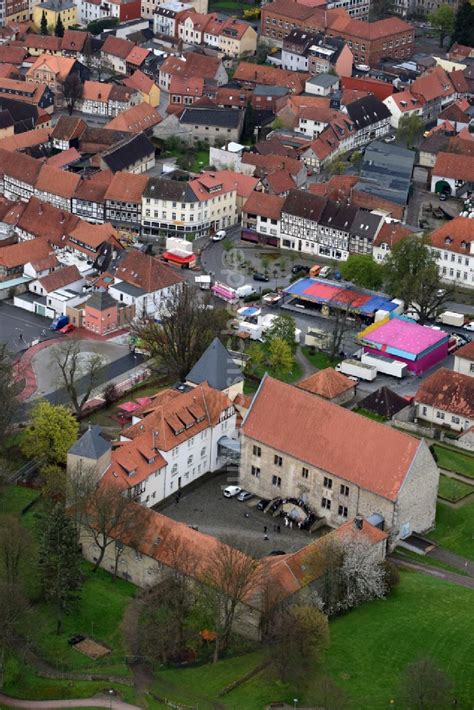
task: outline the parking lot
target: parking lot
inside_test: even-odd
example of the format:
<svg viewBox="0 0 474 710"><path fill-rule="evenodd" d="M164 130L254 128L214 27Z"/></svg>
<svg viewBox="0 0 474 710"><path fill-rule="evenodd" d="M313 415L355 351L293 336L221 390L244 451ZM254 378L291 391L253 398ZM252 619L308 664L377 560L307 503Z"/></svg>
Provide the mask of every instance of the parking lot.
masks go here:
<svg viewBox="0 0 474 710"><path fill-rule="evenodd" d="M255 497L246 503L238 501L236 497L228 499L223 496L223 491L226 486L236 484L235 475L224 472L209 476L182 490L182 496L177 504L175 497L156 507L160 512L175 520L197 527L200 531L230 543L236 547L247 550L259 557L269 554L273 551L293 552L303 547L316 538L320 533L311 534L296 528L288 529L280 517L275 518L256 509L259 498ZM280 534L273 528L280 525ZM266 525L268 539L264 539Z"/></svg>
<svg viewBox="0 0 474 710"><path fill-rule="evenodd" d="M0 337L2 342L6 343L10 352L15 353L26 349L34 340L38 339L45 340L49 338L54 338L61 337L61 334L49 330L51 319L40 316L14 306L8 303L2 302L0 305Z"/></svg>

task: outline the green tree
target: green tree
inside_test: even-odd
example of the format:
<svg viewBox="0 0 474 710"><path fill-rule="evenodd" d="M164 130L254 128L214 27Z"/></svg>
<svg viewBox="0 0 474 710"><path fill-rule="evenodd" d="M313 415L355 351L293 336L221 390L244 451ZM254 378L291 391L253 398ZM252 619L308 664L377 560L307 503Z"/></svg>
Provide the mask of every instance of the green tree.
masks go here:
<svg viewBox="0 0 474 710"><path fill-rule="evenodd" d="M289 344L281 338L275 337L269 343L268 362L271 368L278 373L285 374L290 372L294 365L294 358L292 350Z"/></svg>
<svg viewBox="0 0 474 710"><path fill-rule="evenodd" d="M79 428L78 422L66 407L62 405L53 405L46 401L40 401L33 407L31 414L31 423L25 432L21 447L23 452L27 457L44 459L48 463L62 464L66 463L67 451L77 439Z"/></svg>
<svg viewBox="0 0 474 710"><path fill-rule="evenodd" d="M400 693L407 707L417 710L441 710L451 705L452 683L448 677L430 657L424 657L413 662L406 667L400 685Z"/></svg>
<svg viewBox="0 0 474 710"><path fill-rule="evenodd" d="M73 608L79 597L82 581L82 575L80 567L81 559L75 526L67 514L63 505L58 502L50 513L43 518L40 542L39 571L44 597L49 602L55 607L56 615L56 633L60 634L64 615L69 613Z"/></svg>
<svg viewBox="0 0 474 710"><path fill-rule="evenodd" d="M451 38L453 42L470 47L474 47L474 5L468 0L464 0L459 6L455 18L454 30Z"/></svg>
<svg viewBox="0 0 474 710"><path fill-rule="evenodd" d="M367 254L351 254L347 261L342 263L340 269L344 279L351 281L355 284L364 288L377 290L382 286L383 280L383 268L373 260L372 256Z"/></svg>
<svg viewBox="0 0 474 710"><path fill-rule="evenodd" d="M276 116L271 125L272 130L278 130L284 128L285 126L283 119L279 116Z"/></svg>
<svg viewBox="0 0 474 710"><path fill-rule="evenodd" d="M270 344L274 338L279 338L285 341L290 347L293 353L296 349L296 327L294 319L288 315L284 314L276 317L267 332L265 340Z"/></svg>
<svg viewBox="0 0 474 710"><path fill-rule="evenodd" d="M55 36L59 37L63 37L64 35L65 30L60 14L58 14L57 22L56 23L54 32Z"/></svg>
<svg viewBox="0 0 474 710"><path fill-rule="evenodd" d="M72 113L78 100L82 98L83 90L83 84L79 74L75 72L69 74L63 84L63 96L70 116Z"/></svg>
<svg viewBox="0 0 474 710"><path fill-rule="evenodd" d="M440 48L443 48L444 39L447 35L451 36L455 27L455 17L453 9L448 5L442 5L429 15L429 20L432 26L439 31L439 44Z"/></svg>
<svg viewBox="0 0 474 710"><path fill-rule="evenodd" d="M370 5L369 17L369 21L372 22L379 20L384 19L394 14L394 4L393 0L374 0Z"/></svg>
<svg viewBox="0 0 474 710"><path fill-rule="evenodd" d="M404 141L409 148L414 146L419 138L422 136L425 126L421 117L414 114L401 117L396 134L397 140Z"/></svg>
<svg viewBox="0 0 474 710"><path fill-rule="evenodd" d="M56 464L49 463L41 467L40 474L42 484L41 487L41 492L43 499L49 503L47 504L54 504L61 501L64 502L66 498L67 482L66 471L64 467Z"/></svg>
<svg viewBox="0 0 474 710"><path fill-rule="evenodd" d="M350 160L351 164L357 169L359 170L362 163L363 157L363 155L361 151L355 150L352 154Z"/></svg>
<svg viewBox="0 0 474 710"><path fill-rule="evenodd" d="M451 297L453 289L442 285L439 272L439 268L426 238L418 235L409 235L395 245L384 265L384 281L387 291L392 295L404 301L405 307L415 312L421 324L431 317L435 317L442 308L443 304Z"/></svg>
<svg viewBox="0 0 474 710"><path fill-rule="evenodd" d="M327 166L328 173L331 175L342 175L344 172L346 167L344 161L339 158L334 158Z"/></svg>
<svg viewBox="0 0 474 710"><path fill-rule="evenodd" d="M257 372L263 367L265 359L265 355L262 344L256 342L252 342L246 350L246 354L249 359L246 366L250 372Z"/></svg>
<svg viewBox="0 0 474 710"><path fill-rule="evenodd" d="M46 15L44 10L43 10L40 23L40 34L44 36L49 34Z"/></svg>

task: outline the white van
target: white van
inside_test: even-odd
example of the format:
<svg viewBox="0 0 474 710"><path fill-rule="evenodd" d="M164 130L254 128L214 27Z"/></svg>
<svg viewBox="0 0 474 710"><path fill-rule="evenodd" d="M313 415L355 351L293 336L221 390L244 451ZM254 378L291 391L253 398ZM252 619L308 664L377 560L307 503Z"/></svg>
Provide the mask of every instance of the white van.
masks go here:
<svg viewBox="0 0 474 710"><path fill-rule="evenodd" d="M239 298L245 298L245 297L250 295L256 293L255 289L252 285L248 284L246 284L236 289L236 292Z"/></svg>

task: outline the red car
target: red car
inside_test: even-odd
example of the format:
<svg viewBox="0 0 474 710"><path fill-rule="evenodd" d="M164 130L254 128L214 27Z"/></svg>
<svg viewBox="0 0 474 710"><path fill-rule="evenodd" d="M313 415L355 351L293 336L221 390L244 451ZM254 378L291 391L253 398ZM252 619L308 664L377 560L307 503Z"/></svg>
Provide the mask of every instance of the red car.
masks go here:
<svg viewBox="0 0 474 710"><path fill-rule="evenodd" d="M74 330L74 325L71 323L67 323L66 325L59 329L59 332L62 333L66 334Z"/></svg>

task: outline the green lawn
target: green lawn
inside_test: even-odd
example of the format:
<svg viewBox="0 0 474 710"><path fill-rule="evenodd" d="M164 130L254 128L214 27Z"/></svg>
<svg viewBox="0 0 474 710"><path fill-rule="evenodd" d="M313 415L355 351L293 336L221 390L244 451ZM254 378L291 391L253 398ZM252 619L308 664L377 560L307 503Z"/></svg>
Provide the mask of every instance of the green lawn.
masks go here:
<svg viewBox="0 0 474 710"><path fill-rule="evenodd" d="M193 162L190 169L194 172L198 172L204 167L209 164L209 150L203 150L195 153L194 156Z"/></svg>
<svg viewBox="0 0 474 710"><path fill-rule="evenodd" d="M318 351L312 353L307 345L301 348L304 355L307 359L315 368L319 370L324 369L329 367L333 367L340 362L340 358L331 359L326 353Z"/></svg>
<svg viewBox="0 0 474 710"><path fill-rule="evenodd" d="M262 367L256 369L255 374L258 377L263 378L264 374L267 373L272 377L280 380L284 382L291 383L297 382L302 377L303 373L302 368L299 363L295 361L294 365L291 371L282 371L271 368L267 365L263 365Z"/></svg>
<svg viewBox="0 0 474 710"><path fill-rule="evenodd" d="M120 623L124 612L136 589L133 585L119 578L114 582L111 575L100 569L95 573L91 573L92 566L84 562L86 578L76 610L64 618L63 631L59 636L55 633L56 621L54 612L47 604L40 604L35 607L35 623L32 631L34 643L41 656L54 666L64 670L82 670L87 668L99 671L105 667L110 668L115 675L130 675L124 661L124 653ZM94 661L70 647L67 642L68 638L75 634L89 635L111 648L111 653L101 659Z"/></svg>
<svg viewBox="0 0 474 710"><path fill-rule="evenodd" d="M474 693L474 675L471 671L471 641L474 630L474 615L469 612L474 604L474 592L421 574L402 571L400 585L388 599L369 603L331 622L331 646L327 654L322 670L329 673L335 683L349 695L352 710L383 710L391 705L391 700L395 701L395 707L403 707L397 703L401 673L407 664L423 655L432 656L452 679L458 701L458 708L467 709ZM223 661L218 664L186 669L171 669L159 672L154 688L155 694L178 702L197 705L203 710L219 707L228 710L262 710L269 702L285 701L291 705L293 698L298 698L300 706L314 706L317 681L304 693L275 681L263 672L224 696L217 698L219 690L247 673L261 661L261 654L256 653Z"/></svg>
<svg viewBox="0 0 474 710"><path fill-rule="evenodd" d="M474 491L474 486L468 484L445 475L441 474L438 495L442 498L452 502L460 500Z"/></svg>
<svg viewBox="0 0 474 710"><path fill-rule="evenodd" d="M437 542L441 545L464 557L474 560L474 500L458 508L453 508L440 502L437 506L436 525L435 530L429 533L429 538Z"/></svg>
<svg viewBox="0 0 474 710"><path fill-rule="evenodd" d="M474 456L447 447L439 444L435 444L430 448L434 454L440 468L452 471L471 478L474 478Z"/></svg>
<svg viewBox="0 0 474 710"><path fill-rule="evenodd" d="M386 418L374 412L372 412L364 408L354 408L356 409L352 410L361 415L378 422L384 423L387 421Z"/></svg>
<svg viewBox="0 0 474 710"><path fill-rule="evenodd" d="M35 499L38 498L38 491L28 488L20 486L8 486L0 491L0 514L7 514L20 515L22 510Z"/></svg>

